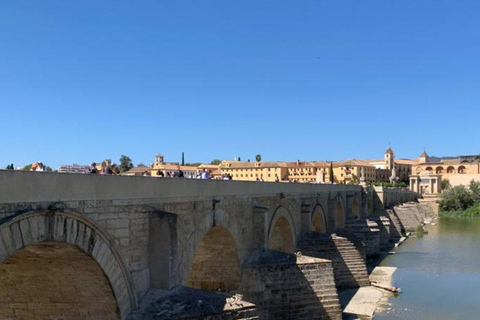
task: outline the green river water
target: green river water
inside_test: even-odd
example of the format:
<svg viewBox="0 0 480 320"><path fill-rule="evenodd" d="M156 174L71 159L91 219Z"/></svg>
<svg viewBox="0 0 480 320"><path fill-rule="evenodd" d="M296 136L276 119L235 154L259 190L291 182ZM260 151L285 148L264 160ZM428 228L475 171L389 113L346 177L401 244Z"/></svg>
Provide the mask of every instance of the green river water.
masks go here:
<svg viewBox="0 0 480 320"><path fill-rule="evenodd" d="M409 239L395 250L397 254L388 256L380 265L398 267L394 275L394 285L401 288L401 293L396 297L390 298L391 306L384 313L377 313L375 319L433 319L437 320L458 319L480 319L480 219L440 218L435 226L426 226L428 233L421 237Z"/></svg>

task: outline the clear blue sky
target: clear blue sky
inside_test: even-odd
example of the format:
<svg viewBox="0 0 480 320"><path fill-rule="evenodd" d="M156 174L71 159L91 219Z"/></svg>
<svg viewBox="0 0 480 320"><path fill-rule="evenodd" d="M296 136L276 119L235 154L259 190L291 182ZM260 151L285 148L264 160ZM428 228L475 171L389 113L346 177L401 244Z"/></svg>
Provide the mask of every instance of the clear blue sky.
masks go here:
<svg viewBox="0 0 480 320"><path fill-rule="evenodd" d="M156 152L164 154L167 161L179 161L184 150L187 162L207 162L215 158L225 159L241 156L243 161L261 153L264 160L334 160L381 157L390 142L398 157L417 157L425 147L432 156L479 153L480 120L480 0L451 1L431 0L325 1L321 0L287 1L277 0L203 1L94 1L4 0L0 4L0 167L13 162L16 167L40 160L55 168L61 164L79 163L84 164L109 158L117 161L121 154L129 155L135 163L151 163Z"/></svg>

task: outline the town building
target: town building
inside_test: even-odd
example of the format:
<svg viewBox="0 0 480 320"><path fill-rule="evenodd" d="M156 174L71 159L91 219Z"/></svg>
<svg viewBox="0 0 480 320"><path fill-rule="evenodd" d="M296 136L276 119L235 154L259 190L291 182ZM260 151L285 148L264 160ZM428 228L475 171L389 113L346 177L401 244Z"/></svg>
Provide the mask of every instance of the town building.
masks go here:
<svg viewBox="0 0 480 320"><path fill-rule="evenodd" d="M412 166L419 162L415 158L414 160L404 159L396 159L394 151L390 147L385 151L383 159L363 160L376 167L376 172L375 181L384 182L390 182L391 180L407 182L408 183L410 174L412 173Z"/></svg>
<svg viewBox="0 0 480 320"><path fill-rule="evenodd" d="M413 173L410 179L412 189L412 180L415 181L422 176L427 176L437 175L440 177L440 181L448 181L449 184L453 186L460 185L468 185L472 180L476 181L480 181L480 160L478 156L460 156L456 158L441 159L435 158L431 159L425 150L420 156L417 163L413 167ZM422 189L422 193L431 193L432 191L431 187Z"/></svg>
<svg viewBox="0 0 480 320"><path fill-rule="evenodd" d="M230 175L233 181L234 180L254 181L258 180L274 182L277 181L288 181L288 172L287 167L284 163L276 162L255 162L233 161L225 160L218 166L222 175Z"/></svg>
<svg viewBox="0 0 480 320"><path fill-rule="evenodd" d="M150 166L146 167L135 167L128 171L125 175L137 175L164 176L164 177L177 175L180 169L183 173L185 178L197 178L197 167L180 165L178 162L165 162L163 154L157 154L155 157L155 161Z"/></svg>
<svg viewBox="0 0 480 320"><path fill-rule="evenodd" d="M334 182L338 184L359 184L363 169L364 178L367 183L376 181L376 170L375 166L371 164L364 160L354 159L350 159L340 162L334 162L333 164Z"/></svg>

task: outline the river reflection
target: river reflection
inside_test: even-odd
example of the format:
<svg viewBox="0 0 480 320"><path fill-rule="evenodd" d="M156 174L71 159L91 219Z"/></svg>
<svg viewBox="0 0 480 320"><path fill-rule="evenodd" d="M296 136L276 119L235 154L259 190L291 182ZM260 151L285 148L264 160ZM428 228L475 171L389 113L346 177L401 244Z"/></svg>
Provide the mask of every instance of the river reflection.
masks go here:
<svg viewBox="0 0 480 320"><path fill-rule="evenodd" d="M422 237L409 239L396 250L397 254L389 256L380 264L384 266L393 266L399 268L394 275L394 284L403 290L398 297L390 299L392 309L376 315L375 319L446 319L480 319L480 219L463 219L441 218L436 226L427 226L428 234Z"/></svg>

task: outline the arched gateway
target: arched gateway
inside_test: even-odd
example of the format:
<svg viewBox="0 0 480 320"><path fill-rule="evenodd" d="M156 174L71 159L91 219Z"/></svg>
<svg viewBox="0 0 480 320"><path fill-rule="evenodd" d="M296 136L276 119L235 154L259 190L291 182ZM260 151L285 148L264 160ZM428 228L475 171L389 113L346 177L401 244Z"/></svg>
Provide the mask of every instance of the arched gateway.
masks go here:
<svg viewBox="0 0 480 320"><path fill-rule="evenodd" d="M0 303L5 306L8 301L2 301L19 290L24 291L24 297L30 299L30 303L9 304L13 306L23 306L23 310L18 310L29 319L41 319L54 316L67 318L74 315L76 319L89 319L93 317L105 319L125 319L137 305L136 294L128 270L110 236L88 219L77 213L49 212L31 212L4 219L0 226ZM14 298L21 299L22 295ZM49 313L42 315L38 312Z"/></svg>

